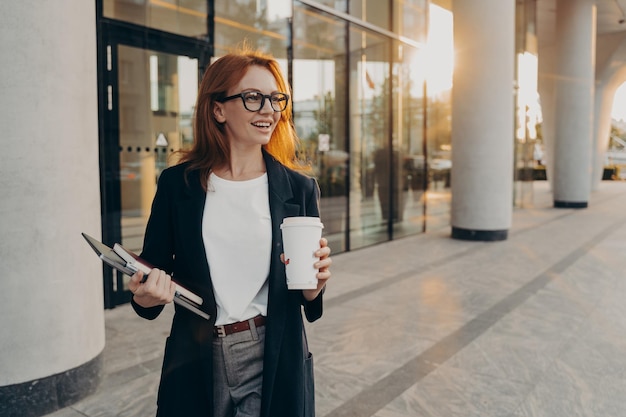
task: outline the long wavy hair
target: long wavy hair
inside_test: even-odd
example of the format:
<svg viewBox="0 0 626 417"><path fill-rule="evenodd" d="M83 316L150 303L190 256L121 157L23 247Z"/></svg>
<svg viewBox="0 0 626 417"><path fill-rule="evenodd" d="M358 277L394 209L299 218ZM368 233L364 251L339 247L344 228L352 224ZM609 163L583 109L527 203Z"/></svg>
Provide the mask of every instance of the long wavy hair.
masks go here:
<svg viewBox="0 0 626 417"><path fill-rule="evenodd" d="M213 111L216 101L226 96L229 90L236 86L244 76L249 68L253 66L260 66L270 71L276 80L278 91L286 92L291 95L289 87L281 72L278 62L271 56L255 50L243 49L236 52L232 52L219 58L208 67L204 74L200 85L195 107L193 124L194 136L193 146L188 150L182 150L179 162L188 162L187 173L194 171L199 171L201 183L206 192L208 185L208 178L212 169L226 165L230 162L230 145L225 133L224 125L216 120ZM268 143L262 147L277 160L287 167L295 169L307 169L298 162L296 152L298 140L293 123L292 114L292 101L289 100L287 108L283 111Z"/></svg>

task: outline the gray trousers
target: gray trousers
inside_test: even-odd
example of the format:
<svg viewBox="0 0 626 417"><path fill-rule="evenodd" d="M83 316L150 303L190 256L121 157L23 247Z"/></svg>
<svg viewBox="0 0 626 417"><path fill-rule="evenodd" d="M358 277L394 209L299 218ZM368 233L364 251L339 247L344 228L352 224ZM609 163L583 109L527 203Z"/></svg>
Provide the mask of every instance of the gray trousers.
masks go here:
<svg viewBox="0 0 626 417"><path fill-rule="evenodd" d="M252 321L250 330L243 331L223 337L214 337L213 346L213 373L214 417L259 417L261 406L262 382L265 330L265 326L256 327Z"/></svg>

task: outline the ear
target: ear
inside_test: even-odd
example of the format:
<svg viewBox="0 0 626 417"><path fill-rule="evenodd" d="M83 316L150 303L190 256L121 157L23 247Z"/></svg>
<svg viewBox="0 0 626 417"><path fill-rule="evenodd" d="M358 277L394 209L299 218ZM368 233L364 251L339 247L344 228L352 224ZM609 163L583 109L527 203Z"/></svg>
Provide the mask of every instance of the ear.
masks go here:
<svg viewBox="0 0 626 417"><path fill-rule="evenodd" d="M223 104L221 103L215 102L214 105L213 110L213 114L215 118L218 123L224 123L226 120L225 112L224 111Z"/></svg>

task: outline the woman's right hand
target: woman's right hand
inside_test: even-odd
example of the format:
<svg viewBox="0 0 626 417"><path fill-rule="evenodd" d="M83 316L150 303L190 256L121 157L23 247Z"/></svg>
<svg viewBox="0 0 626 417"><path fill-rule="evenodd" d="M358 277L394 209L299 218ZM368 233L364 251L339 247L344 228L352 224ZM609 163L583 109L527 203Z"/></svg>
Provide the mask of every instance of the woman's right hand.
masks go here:
<svg viewBox="0 0 626 417"><path fill-rule="evenodd" d="M176 289L176 285L171 279L171 277L162 270L154 267L143 284L142 281L144 274L140 270L132 276L129 283L129 288L133 295L134 301L143 308L148 308L166 304L172 302Z"/></svg>

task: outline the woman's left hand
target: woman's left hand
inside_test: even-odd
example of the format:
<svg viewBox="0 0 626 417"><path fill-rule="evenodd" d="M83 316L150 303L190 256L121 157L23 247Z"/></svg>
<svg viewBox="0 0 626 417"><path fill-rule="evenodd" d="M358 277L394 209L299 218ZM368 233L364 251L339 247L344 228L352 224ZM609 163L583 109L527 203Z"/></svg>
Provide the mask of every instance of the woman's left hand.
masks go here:
<svg viewBox="0 0 626 417"><path fill-rule="evenodd" d="M313 265L318 271L317 276L318 284L316 289L302 290L304 296L307 301L311 301L315 299L326 285L326 283L331 276L330 267L332 260L330 256L331 250L326 239L321 237L320 242L320 249L318 249L314 255L320 259Z"/></svg>

